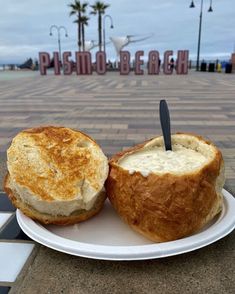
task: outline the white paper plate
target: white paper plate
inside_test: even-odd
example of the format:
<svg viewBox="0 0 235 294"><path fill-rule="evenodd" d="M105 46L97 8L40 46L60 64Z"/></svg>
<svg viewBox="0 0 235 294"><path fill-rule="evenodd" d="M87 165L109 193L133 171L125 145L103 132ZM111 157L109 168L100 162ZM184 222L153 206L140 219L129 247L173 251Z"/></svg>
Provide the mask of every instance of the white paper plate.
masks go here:
<svg viewBox="0 0 235 294"><path fill-rule="evenodd" d="M52 225L43 226L24 215L21 211L17 210L17 219L20 226L27 235L34 240L48 247L68 254L96 259L111 260L139 260L159 258L176 255L192 251L208 245L222 238L230 233L235 228L235 200L231 194L225 190L223 190L224 199L222 212L202 230L191 236L175 241L160 243L154 243L141 236L133 231L121 220L107 200L101 213L89 220L83 223L63 227Z"/></svg>

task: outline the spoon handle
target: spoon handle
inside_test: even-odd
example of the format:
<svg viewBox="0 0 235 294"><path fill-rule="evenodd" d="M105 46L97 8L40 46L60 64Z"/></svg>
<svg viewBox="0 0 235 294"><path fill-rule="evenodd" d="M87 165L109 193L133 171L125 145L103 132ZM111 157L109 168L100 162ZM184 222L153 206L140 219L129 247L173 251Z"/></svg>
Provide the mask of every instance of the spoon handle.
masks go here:
<svg viewBox="0 0 235 294"><path fill-rule="evenodd" d="M165 147L166 151L168 150L172 150L171 139L170 121L170 117L168 108L166 100L161 100L160 103L160 117L162 132L163 134Z"/></svg>

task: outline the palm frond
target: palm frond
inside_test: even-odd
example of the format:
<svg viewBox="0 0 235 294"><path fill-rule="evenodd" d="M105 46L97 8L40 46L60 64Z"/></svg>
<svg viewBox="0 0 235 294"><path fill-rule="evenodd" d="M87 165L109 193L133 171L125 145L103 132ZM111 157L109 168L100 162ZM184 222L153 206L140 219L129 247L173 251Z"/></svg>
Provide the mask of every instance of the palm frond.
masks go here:
<svg viewBox="0 0 235 294"><path fill-rule="evenodd" d="M106 8L110 7L110 4L103 4L103 9L108 9Z"/></svg>
<svg viewBox="0 0 235 294"><path fill-rule="evenodd" d="M93 9L91 14L98 14L96 13L104 14L106 9L110 6L110 4L106 4L106 3L99 1L97 1L92 5L89 6Z"/></svg>
<svg viewBox="0 0 235 294"><path fill-rule="evenodd" d="M90 3L86 2L81 5L85 8L89 5L89 4Z"/></svg>
<svg viewBox="0 0 235 294"><path fill-rule="evenodd" d="M95 12L97 9L95 5L90 5L90 6Z"/></svg>
<svg viewBox="0 0 235 294"><path fill-rule="evenodd" d="M85 24L83 25L88 25L88 21L90 18L85 15L81 16L79 19L80 23Z"/></svg>
<svg viewBox="0 0 235 294"><path fill-rule="evenodd" d="M71 16L77 13L73 10L69 13L69 16Z"/></svg>
<svg viewBox="0 0 235 294"><path fill-rule="evenodd" d="M80 8L81 4L80 0L75 0L75 4L78 8L79 6Z"/></svg>
<svg viewBox="0 0 235 294"><path fill-rule="evenodd" d="M69 7L73 9L75 9L76 6L72 3L68 4L68 8Z"/></svg>
<svg viewBox="0 0 235 294"><path fill-rule="evenodd" d="M81 1L77 0L75 0L74 3L72 3L68 5L71 9L73 11L76 13L80 13L78 12L85 13L86 11L86 7L87 9L88 4L87 2L81 3Z"/></svg>

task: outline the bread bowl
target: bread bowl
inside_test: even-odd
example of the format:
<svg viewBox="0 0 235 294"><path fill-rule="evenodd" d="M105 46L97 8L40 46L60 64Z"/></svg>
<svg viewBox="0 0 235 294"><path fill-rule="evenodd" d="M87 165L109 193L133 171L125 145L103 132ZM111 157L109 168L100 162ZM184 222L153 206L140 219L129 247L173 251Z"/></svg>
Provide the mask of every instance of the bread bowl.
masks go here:
<svg viewBox="0 0 235 294"><path fill-rule="evenodd" d="M101 149L94 140L82 132L62 127L47 126L35 128L25 130L16 135L7 151L7 162L8 172L5 178L4 185L4 189L15 206L21 210L28 216L44 224L56 224L60 225L73 224L88 219L100 211L102 207L106 197L104 190L104 183L108 174L108 161Z"/></svg>
<svg viewBox="0 0 235 294"><path fill-rule="evenodd" d="M200 229L211 220L221 211L222 203L222 188L224 184L224 167L222 155L218 148L208 141L199 136L192 134L177 133L172 136L172 141L173 151L165 151L163 145L163 138L159 137L155 138L119 153L112 157L109 162L110 170L105 186L108 197L114 207L123 220L135 230L149 239L156 242L163 242L175 240L192 234Z"/></svg>

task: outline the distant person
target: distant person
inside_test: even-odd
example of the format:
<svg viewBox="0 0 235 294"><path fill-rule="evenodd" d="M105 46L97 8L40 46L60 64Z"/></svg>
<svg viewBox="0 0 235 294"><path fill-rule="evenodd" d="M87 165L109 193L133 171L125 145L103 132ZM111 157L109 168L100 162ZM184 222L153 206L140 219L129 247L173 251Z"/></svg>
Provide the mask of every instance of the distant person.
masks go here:
<svg viewBox="0 0 235 294"><path fill-rule="evenodd" d="M221 73L222 71L222 66L220 62L218 62L217 67L217 69L216 69L218 73Z"/></svg>
<svg viewBox="0 0 235 294"><path fill-rule="evenodd" d="M188 68L191 69L192 67L192 60L189 60Z"/></svg>
<svg viewBox="0 0 235 294"><path fill-rule="evenodd" d="M217 72L218 68L219 61L220 60L216 59L216 64L215 65L216 70Z"/></svg>
<svg viewBox="0 0 235 294"><path fill-rule="evenodd" d="M38 70L39 66L39 63L37 59L36 58L34 62L35 68L33 69Z"/></svg>
<svg viewBox="0 0 235 294"><path fill-rule="evenodd" d="M173 72L173 70L175 66L175 62L173 56L170 60L170 68Z"/></svg>
<svg viewBox="0 0 235 294"><path fill-rule="evenodd" d="M159 57L159 68L161 68L161 59Z"/></svg>

